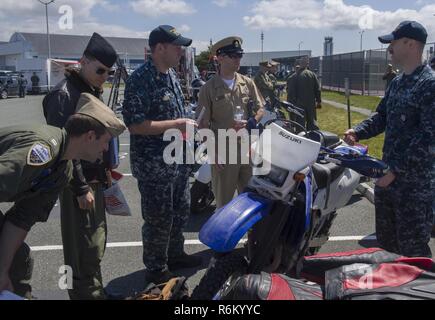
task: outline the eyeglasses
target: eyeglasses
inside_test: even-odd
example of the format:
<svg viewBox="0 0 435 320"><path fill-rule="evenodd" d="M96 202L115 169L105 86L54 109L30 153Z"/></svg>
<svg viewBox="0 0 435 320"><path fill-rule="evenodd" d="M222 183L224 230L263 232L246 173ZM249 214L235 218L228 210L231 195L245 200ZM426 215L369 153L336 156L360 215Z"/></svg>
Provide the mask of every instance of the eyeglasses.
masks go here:
<svg viewBox="0 0 435 320"><path fill-rule="evenodd" d="M110 76L113 75L114 75L115 71L116 70L107 70L103 68L97 68L96 73L98 75L102 75L106 73Z"/></svg>
<svg viewBox="0 0 435 320"><path fill-rule="evenodd" d="M241 59L243 57L243 53L229 53L225 55L232 59Z"/></svg>

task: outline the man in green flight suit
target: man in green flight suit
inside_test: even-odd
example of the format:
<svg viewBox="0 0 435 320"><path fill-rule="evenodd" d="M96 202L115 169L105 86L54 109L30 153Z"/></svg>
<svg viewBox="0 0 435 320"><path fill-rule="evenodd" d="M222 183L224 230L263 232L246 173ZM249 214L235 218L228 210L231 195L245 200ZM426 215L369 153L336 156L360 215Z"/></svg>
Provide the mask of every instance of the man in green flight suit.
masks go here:
<svg viewBox="0 0 435 320"><path fill-rule="evenodd" d="M34 223L47 221L49 214L53 207L61 190L69 182L71 171L71 159L81 159L94 162L102 158L103 152L107 151L109 141L120 134L126 129L124 123L108 108L101 101L89 94L83 93L77 105L78 112L70 118L63 129L45 125L12 126L0 129L0 202L14 202L13 206L4 214L0 211L0 292L7 290L27 298L31 298L31 290L30 281L33 265L29 247L23 242Z"/></svg>
<svg viewBox="0 0 435 320"><path fill-rule="evenodd" d="M264 61L259 63L260 68L254 79L255 84L262 96L265 100L268 99L269 103L273 104L275 95L274 92L274 86L272 81L269 76L268 72L271 67L272 67L270 63L268 61Z"/></svg>
<svg viewBox="0 0 435 320"><path fill-rule="evenodd" d="M63 245L64 263L72 268L74 275L73 288L67 291L71 300L89 300L110 298L104 289L100 265L105 252L107 236L107 224L104 203L103 190L108 184L109 157L105 156L103 161L98 164L75 160L73 162L73 178L67 187L63 189L59 197L60 209L61 232ZM56 85L46 96L43 101L43 109L47 124L62 128L70 116L74 113L80 94L86 92L102 100L103 85L114 71L112 68L118 57L116 51L110 43L98 33L94 33L91 37L80 61L80 70L67 70L65 78Z"/></svg>
<svg viewBox="0 0 435 320"><path fill-rule="evenodd" d="M287 81L287 92L288 94L287 101L294 104L298 107L303 108L305 113L305 124L301 119L297 119L298 122L309 130L318 130L316 108L321 108L321 91L319 82L315 73L309 70L309 57L303 57L300 61L300 70L291 75Z"/></svg>

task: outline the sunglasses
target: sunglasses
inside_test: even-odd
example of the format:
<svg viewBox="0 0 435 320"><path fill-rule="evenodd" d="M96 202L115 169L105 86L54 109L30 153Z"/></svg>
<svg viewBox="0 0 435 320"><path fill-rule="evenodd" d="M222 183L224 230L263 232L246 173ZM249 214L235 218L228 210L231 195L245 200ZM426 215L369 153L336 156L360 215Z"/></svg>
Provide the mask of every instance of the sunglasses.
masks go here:
<svg viewBox="0 0 435 320"><path fill-rule="evenodd" d="M225 55L232 59L241 59L243 57L243 53L229 53Z"/></svg>
<svg viewBox="0 0 435 320"><path fill-rule="evenodd" d="M106 73L109 75L109 76L114 75L115 71L116 70L107 70L103 68L97 68L96 73L98 75L102 75Z"/></svg>

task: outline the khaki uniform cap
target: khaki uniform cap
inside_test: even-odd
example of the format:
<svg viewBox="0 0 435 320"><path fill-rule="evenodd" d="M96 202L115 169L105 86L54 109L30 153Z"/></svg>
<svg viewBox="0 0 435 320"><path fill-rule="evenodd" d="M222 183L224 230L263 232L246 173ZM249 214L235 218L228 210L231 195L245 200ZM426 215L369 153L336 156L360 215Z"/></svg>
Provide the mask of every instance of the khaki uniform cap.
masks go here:
<svg viewBox="0 0 435 320"><path fill-rule="evenodd" d="M243 41L240 37L232 36L223 39L214 44L211 49L211 53L213 56L218 55L218 50L221 49L225 49L222 51L227 52L235 52L239 51L243 52L241 45L242 45Z"/></svg>
<svg viewBox="0 0 435 320"><path fill-rule="evenodd" d="M272 60L270 62L271 67L272 66L276 66L280 65L280 63L276 61Z"/></svg>
<svg viewBox="0 0 435 320"><path fill-rule="evenodd" d="M77 104L76 113L86 115L93 118L101 123L113 137L119 136L126 128L124 122L117 118L114 112L106 105L100 100L91 94L87 93L82 93L79 100Z"/></svg>
<svg viewBox="0 0 435 320"><path fill-rule="evenodd" d="M259 65L260 66L266 67L269 68L272 66L268 61L262 61L264 62L260 62Z"/></svg>

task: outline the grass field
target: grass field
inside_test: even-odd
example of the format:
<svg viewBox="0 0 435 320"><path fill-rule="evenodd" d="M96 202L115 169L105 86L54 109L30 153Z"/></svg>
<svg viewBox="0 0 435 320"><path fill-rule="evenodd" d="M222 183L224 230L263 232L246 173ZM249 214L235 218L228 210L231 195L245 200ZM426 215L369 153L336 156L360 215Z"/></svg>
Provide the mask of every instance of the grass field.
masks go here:
<svg viewBox="0 0 435 320"><path fill-rule="evenodd" d="M318 123L320 128L327 131L337 134L342 138L348 126L347 113L345 110L335 108L327 104L323 104L322 109L317 110ZM359 143L369 146L369 154L377 158L382 158L382 150L384 139L384 134L375 137L368 140L363 140ZM367 117L358 113L352 112L351 115L351 122L353 126L359 123L367 118Z"/></svg>
<svg viewBox="0 0 435 320"><path fill-rule="evenodd" d="M350 102L351 106L367 109L374 111L378 105L382 98L375 96L368 96L354 95L350 95ZM344 93L333 91L324 90L322 93L322 99L334 101L340 103L347 104L347 100Z"/></svg>

